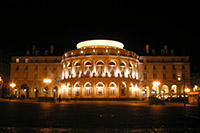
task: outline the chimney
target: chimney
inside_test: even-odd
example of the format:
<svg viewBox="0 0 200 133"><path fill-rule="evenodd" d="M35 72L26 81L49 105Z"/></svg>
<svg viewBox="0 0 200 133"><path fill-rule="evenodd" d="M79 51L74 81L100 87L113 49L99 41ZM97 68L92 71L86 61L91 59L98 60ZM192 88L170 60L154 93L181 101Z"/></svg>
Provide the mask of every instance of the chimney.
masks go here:
<svg viewBox="0 0 200 133"><path fill-rule="evenodd" d="M146 44L146 49L145 47L146 51L146 54L149 54L149 46L150 45Z"/></svg>
<svg viewBox="0 0 200 133"><path fill-rule="evenodd" d="M50 54L53 54L54 52L54 45L50 45Z"/></svg>
<svg viewBox="0 0 200 133"><path fill-rule="evenodd" d="M164 46L165 54L168 54L168 46L166 45Z"/></svg>
<svg viewBox="0 0 200 133"><path fill-rule="evenodd" d="M34 45L32 45L32 54L34 54L36 50L36 46Z"/></svg>

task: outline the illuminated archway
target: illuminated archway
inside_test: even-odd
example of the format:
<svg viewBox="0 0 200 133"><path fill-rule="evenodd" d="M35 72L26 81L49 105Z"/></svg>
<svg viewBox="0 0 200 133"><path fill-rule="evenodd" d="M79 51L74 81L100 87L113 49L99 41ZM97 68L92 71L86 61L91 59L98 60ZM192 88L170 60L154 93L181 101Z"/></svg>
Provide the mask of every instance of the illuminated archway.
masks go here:
<svg viewBox="0 0 200 133"><path fill-rule="evenodd" d="M84 85L84 90L85 96L91 96L92 94L92 84L90 82L86 82Z"/></svg>
<svg viewBox="0 0 200 133"><path fill-rule="evenodd" d="M115 96L116 86L117 85L113 82L112 81L109 85L109 96Z"/></svg>
<svg viewBox="0 0 200 133"><path fill-rule="evenodd" d="M172 85L171 88L171 95L173 96L177 96L177 85Z"/></svg>
<svg viewBox="0 0 200 133"><path fill-rule="evenodd" d="M126 90L127 86L125 82L122 82L120 85L121 94L120 92L121 96L126 96Z"/></svg>
<svg viewBox="0 0 200 133"><path fill-rule="evenodd" d="M80 87L81 87L79 82L75 83L74 86L75 96L80 96Z"/></svg>
<svg viewBox="0 0 200 133"><path fill-rule="evenodd" d="M96 85L97 96L103 96L104 90L104 84L102 82L98 82Z"/></svg>

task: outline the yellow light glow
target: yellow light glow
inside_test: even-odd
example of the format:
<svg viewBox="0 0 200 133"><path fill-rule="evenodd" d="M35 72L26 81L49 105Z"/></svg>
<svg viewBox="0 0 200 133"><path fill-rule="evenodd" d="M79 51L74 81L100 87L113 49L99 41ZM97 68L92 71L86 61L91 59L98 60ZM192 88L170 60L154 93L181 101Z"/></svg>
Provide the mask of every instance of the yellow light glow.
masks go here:
<svg viewBox="0 0 200 133"><path fill-rule="evenodd" d="M186 93L189 93L190 91L189 87L188 89L187 87L185 90Z"/></svg>
<svg viewBox="0 0 200 133"><path fill-rule="evenodd" d="M49 84L53 81L49 78L45 78L43 81L44 83Z"/></svg>
<svg viewBox="0 0 200 133"><path fill-rule="evenodd" d="M67 87L64 83L61 87L62 89L66 89Z"/></svg>
<svg viewBox="0 0 200 133"><path fill-rule="evenodd" d="M123 49L124 45L120 42L112 40L87 40L89 41L84 41L79 43L76 45L78 49L80 49L86 47L113 47Z"/></svg>
<svg viewBox="0 0 200 133"><path fill-rule="evenodd" d="M153 84L155 86L159 86L160 84L160 82L158 81L154 81Z"/></svg>
<svg viewBox="0 0 200 133"><path fill-rule="evenodd" d="M11 83L10 86L11 87L13 88L17 86L16 85L15 83Z"/></svg>

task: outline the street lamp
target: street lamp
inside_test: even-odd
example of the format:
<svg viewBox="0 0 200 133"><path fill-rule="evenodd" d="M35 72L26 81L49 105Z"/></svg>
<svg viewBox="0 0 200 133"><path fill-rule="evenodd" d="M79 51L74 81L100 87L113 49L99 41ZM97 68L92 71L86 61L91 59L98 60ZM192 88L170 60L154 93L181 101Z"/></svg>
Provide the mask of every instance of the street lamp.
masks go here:
<svg viewBox="0 0 200 133"><path fill-rule="evenodd" d="M190 92L190 89L189 88L185 88L184 91L184 111L186 116L186 98L185 94Z"/></svg>
<svg viewBox="0 0 200 133"><path fill-rule="evenodd" d="M11 84L10 82L10 86L13 90L16 86L16 84L12 82ZM17 91L15 88L15 93L16 95Z"/></svg>
<svg viewBox="0 0 200 133"><path fill-rule="evenodd" d="M47 98L48 88L47 86L51 83L52 83L52 80L49 78L45 78L44 80L43 78L43 82L47 85L46 86L43 90L46 95Z"/></svg>

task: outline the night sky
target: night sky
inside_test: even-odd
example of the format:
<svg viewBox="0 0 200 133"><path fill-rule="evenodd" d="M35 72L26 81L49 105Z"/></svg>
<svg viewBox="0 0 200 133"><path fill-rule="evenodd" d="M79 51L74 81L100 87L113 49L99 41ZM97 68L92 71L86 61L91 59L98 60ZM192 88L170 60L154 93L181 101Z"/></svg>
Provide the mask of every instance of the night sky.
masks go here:
<svg viewBox="0 0 200 133"><path fill-rule="evenodd" d="M93 2L85 0L80 1L76 0L66 2L54 1L40 1L30 0L22 1L2 0L0 3L0 24L1 26L0 31L1 35L0 38L1 54L10 56L13 55L24 55L27 49L31 50L32 44L36 45L37 49L42 50L49 49L50 44L54 44L57 55L61 55L65 52L76 48L76 44L81 41L93 39L110 39L119 41L124 43L126 49L139 53L142 51L147 43L149 44L151 49L156 49L158 54L165 44L170 49L175 49L175 54L182 55L190 55L191 67L192 72L199 71L199 57L197 57L199 53L200 32L199 10L195 3L179 3L179 5L169 6L165 4L156 3L158 5L151 6L147 3L138 5L132 2L120 2L116 0Z"/></svg>

